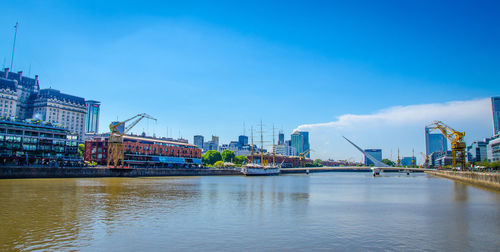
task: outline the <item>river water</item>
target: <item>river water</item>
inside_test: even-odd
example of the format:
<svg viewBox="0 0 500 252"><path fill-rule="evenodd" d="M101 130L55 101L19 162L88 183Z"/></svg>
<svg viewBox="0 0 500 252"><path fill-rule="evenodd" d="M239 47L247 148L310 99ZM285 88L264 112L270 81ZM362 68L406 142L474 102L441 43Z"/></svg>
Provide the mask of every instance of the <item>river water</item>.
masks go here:
<svg viewBox="0 0 500 252"><path fill-rule="evenodd" d="M304 175L286 175L271 177L240 177L236 176L206 177L57 179L0 180L0 250L73 250L96 251L158 251L173 250L210 251L312 251L320 250L335 251L382 250L409 251L433 250L452 251L498 251L500 247L500 194L449 180L421 174L385 174L374 179L370 173L343 173L339 172Z"/></svg>

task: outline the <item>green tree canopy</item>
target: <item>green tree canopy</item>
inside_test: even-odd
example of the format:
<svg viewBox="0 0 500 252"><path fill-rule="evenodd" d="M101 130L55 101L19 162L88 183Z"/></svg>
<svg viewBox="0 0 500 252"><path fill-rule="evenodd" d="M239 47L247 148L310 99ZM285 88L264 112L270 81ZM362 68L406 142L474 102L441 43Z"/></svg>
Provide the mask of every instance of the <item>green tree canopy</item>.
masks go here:
<svg viewBox="0 0 500 252"><path fill-rule="evenodd" d="M84 144L79 144L78 147L78 151L81 158L85 157L84 156L85 146Z"/></svg>
<svg viewBox="0 0 500 252"><path fill-rule="evenodd" d="M315 159L313 163L313 166L316 167L322 167L322 163L321 165L322 160L320 159Z"/></svg>
<svg viewBox="0 0 500 252"><path fill-rule="evenodd" d="M225 150L221 153L222 159L225 162L234 162L235 156L234 152L230 150Z"/></svg>
<svg viewBox="0 0 500 252"><path fill-rule="evenodd" d="M241 165L242 164L246 161L247 157L243 155L239 155L241 156L236 156L234 159L234 163L237 164Z"/></svg>
<svg viewBox="0 0 500 252"><path fill-rule="evenodd" d="M205 164L212 165L218 161L220 161L222 160L222 156L221 155L218 151L214 150L210 150L208 151L202 155L202 162Z"/></svg>
<svg viewBox="0 0 500 252"><path fill-rule="evenodd" d="M214 163L214 167L219 167L219 168L224 166L224 162L222 161L218 161Z"/></svg>
<svg viewBox="0 0 500 252"><path fill-rule="evenodd" d="M388 159L382 159L382 163L383 163L389 166L393 166L393 167L397 165L392 161Z"/></svg>

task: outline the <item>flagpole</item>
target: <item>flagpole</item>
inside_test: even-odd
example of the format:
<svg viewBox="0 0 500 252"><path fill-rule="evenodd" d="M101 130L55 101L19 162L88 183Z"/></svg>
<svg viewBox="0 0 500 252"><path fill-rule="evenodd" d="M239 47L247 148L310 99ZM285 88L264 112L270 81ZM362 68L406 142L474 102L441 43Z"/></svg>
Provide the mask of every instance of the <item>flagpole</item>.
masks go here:
<svg viewBox="0 0 500 252"><path fill-rule="evenodd" d="M15 31L15 35L14 40L12 53L11 64L10 69L13 73L14 69L13 71L13 64L15 49L17 34L18 27L18 23L17 21L15 27L14 25Z"/></svg>

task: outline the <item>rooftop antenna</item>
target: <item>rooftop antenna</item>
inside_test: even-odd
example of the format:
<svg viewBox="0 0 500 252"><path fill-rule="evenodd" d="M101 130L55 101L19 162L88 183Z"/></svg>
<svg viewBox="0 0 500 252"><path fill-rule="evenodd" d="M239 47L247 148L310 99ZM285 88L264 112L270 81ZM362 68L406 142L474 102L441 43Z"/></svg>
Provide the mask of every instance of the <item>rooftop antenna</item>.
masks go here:
<svg viewBox="0 0 500 252"><path fill-rule="evenodd" d="M13 64L14 58L15 48L17 36L18 24L18 23L17 21L15 27L14 25L15 30L15 34L14 38L13 47L12 54L11 63L10 67L11 71L15 71L13 69Z"/></svg>

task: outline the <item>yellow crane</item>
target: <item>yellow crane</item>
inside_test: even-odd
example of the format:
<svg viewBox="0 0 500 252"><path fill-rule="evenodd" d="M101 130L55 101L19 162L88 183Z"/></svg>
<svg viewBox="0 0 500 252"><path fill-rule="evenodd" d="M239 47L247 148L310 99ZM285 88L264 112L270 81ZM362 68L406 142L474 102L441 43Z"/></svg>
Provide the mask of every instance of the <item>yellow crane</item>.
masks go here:
<svg viewBox="0 0 500 252"><path fill-rule="evenodd" d="M424 162L422 166L427 168L428 166L429 168L429 156L425 155L423 152L420 152L421 156L424 158Z"/></svg>
<svg viewBox="0 0 500 252"><path fill-rule="evenodd" d="M123 166L124 157L123 136L131 130L138 122L144 118L150 119L156 121L156 119L146 113L142 113L123 121L119 122L112 122L109 126L110 130L110 134L108 140L107 166L110 167L110 164L113 164L113 167L117 168L120 162ZM125 127L125 123L131 121L134 120L129 126Z"/></svg>
<svg viewBox="0 0 500 252"><path fill-rule="evenodd" d="M452 165L453 169L460 167L463 171L465 168L465 153L466 145L464 141L465 132L457 131L440 121L436 121L431 124L427 126L433 129L437 129L441 131L442 135L448 139L451 143L452 157Z"/></svg>
<svg viewBox="0 0 500 252"><path fill-rule="evenodd" d="M299 154L299 159L301 168L302 167L304 167L304 164L307 154L310 153L311 150L309 149Z"/></svg>

